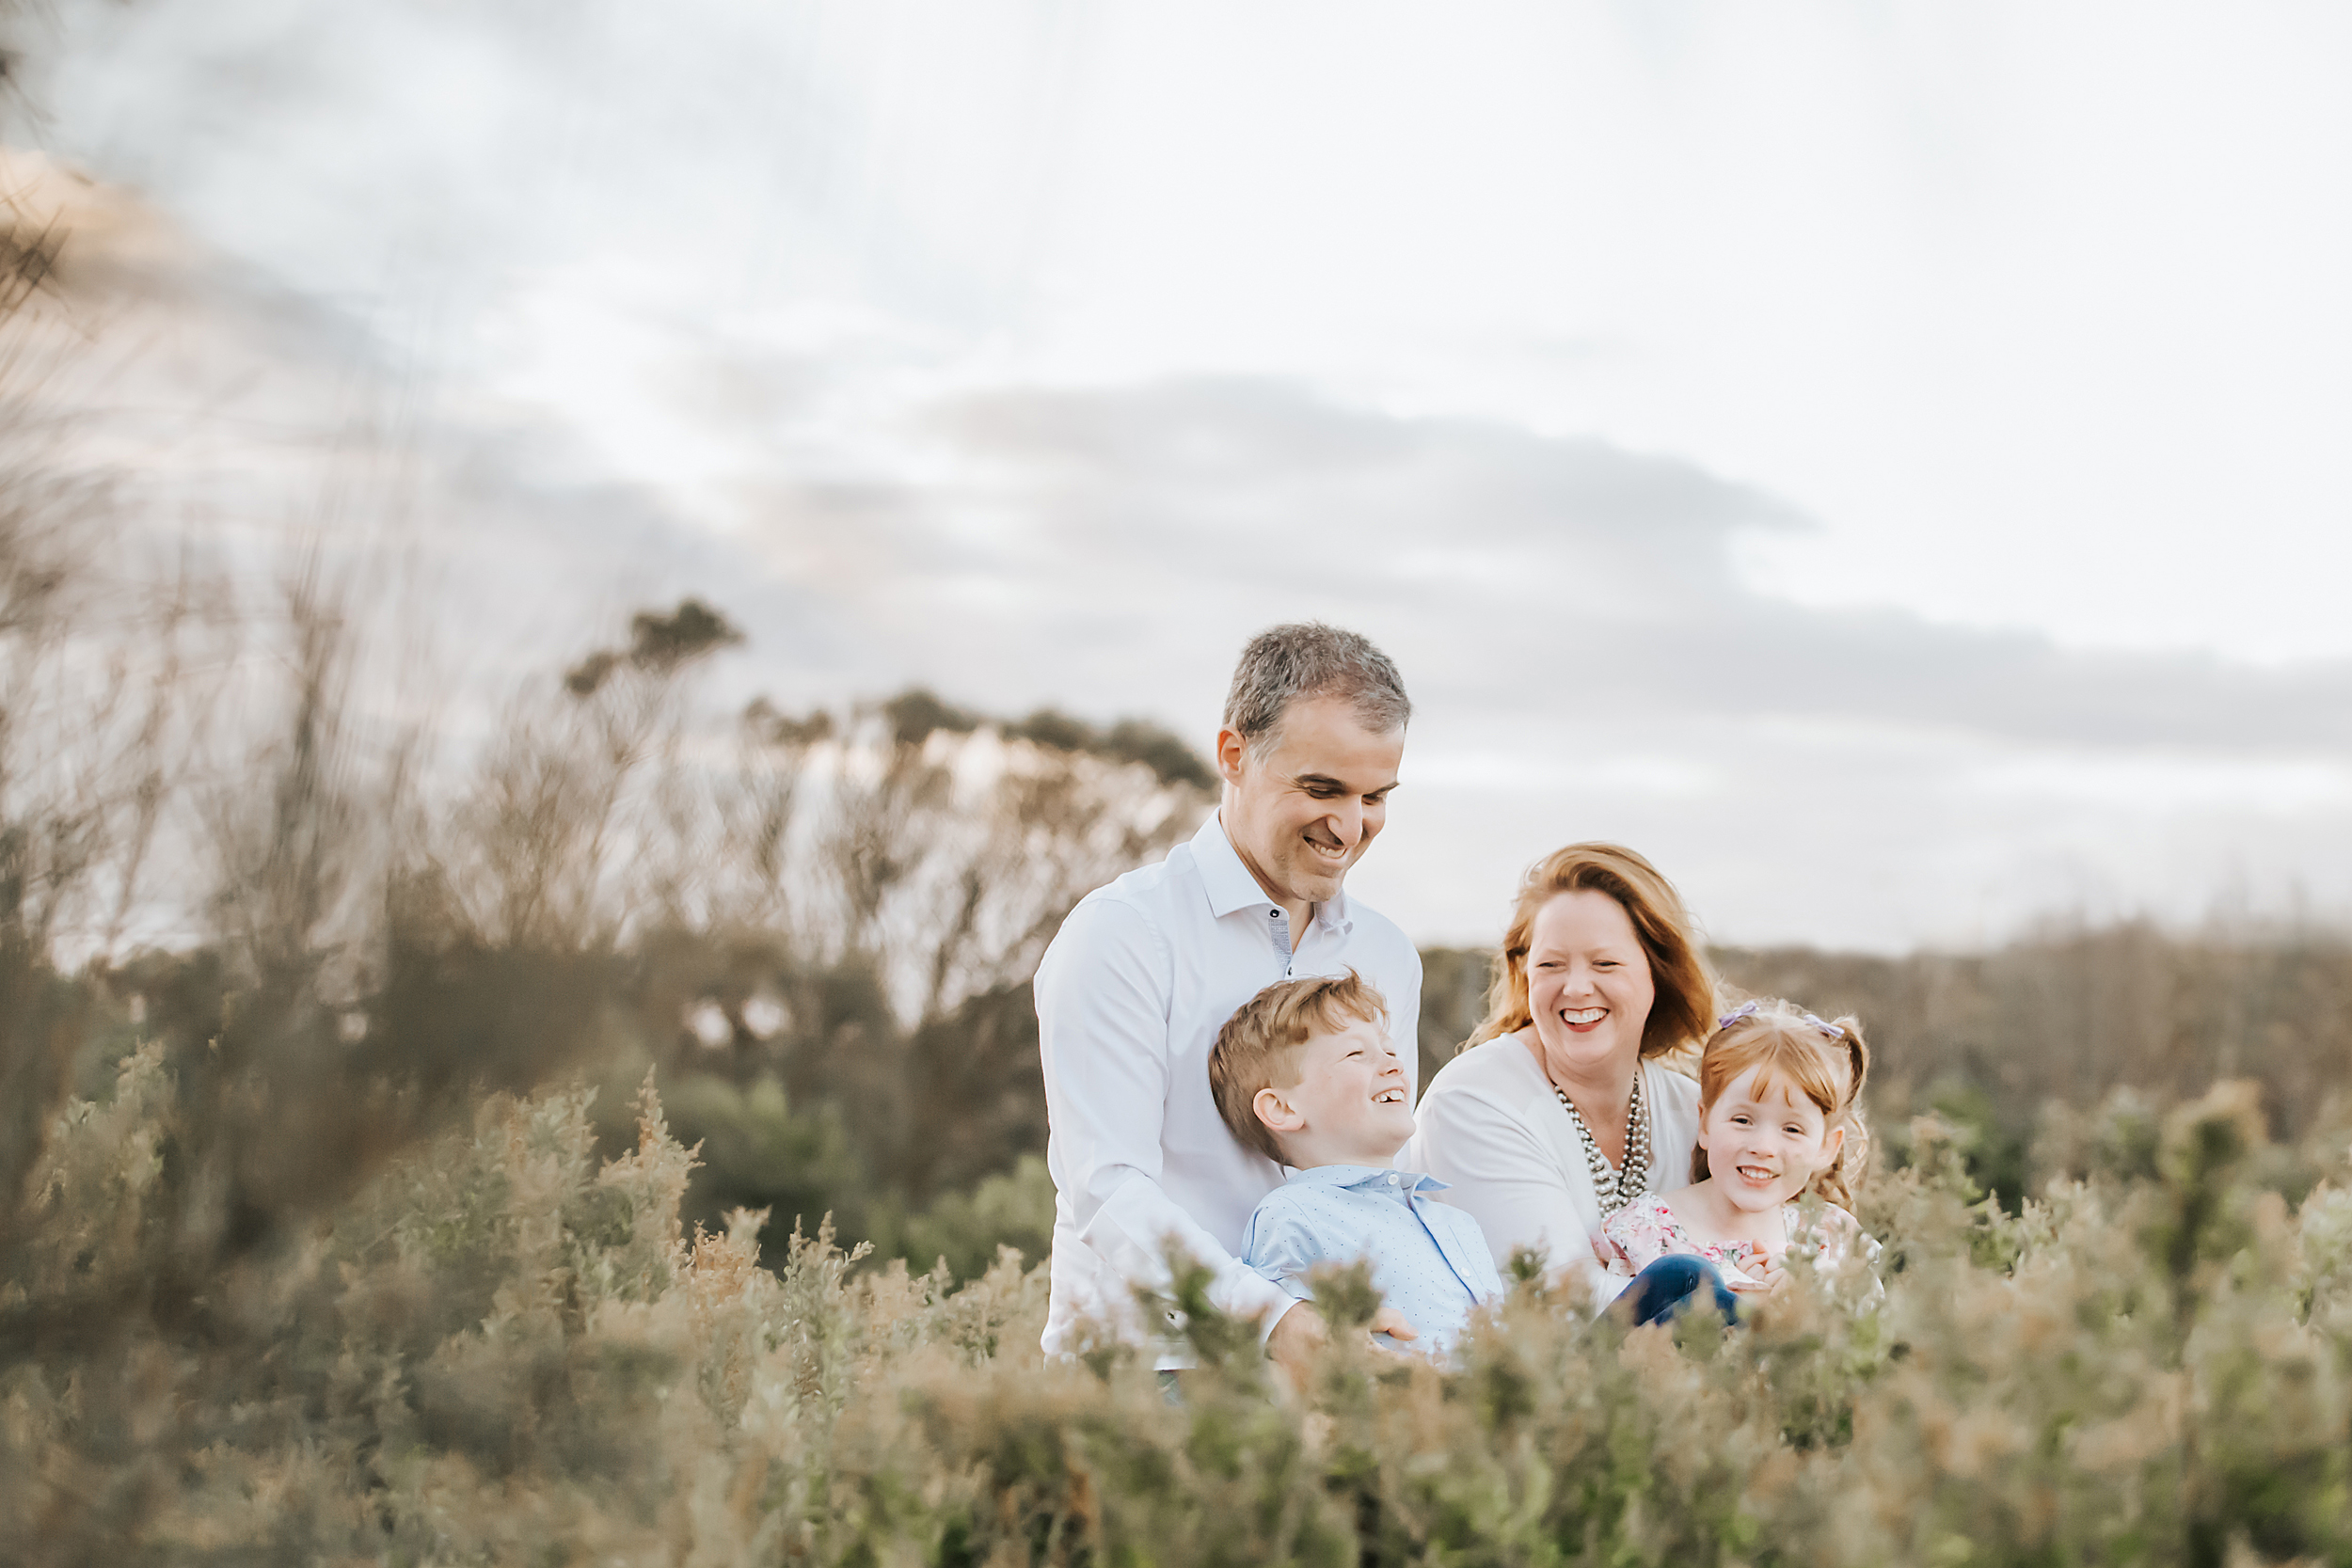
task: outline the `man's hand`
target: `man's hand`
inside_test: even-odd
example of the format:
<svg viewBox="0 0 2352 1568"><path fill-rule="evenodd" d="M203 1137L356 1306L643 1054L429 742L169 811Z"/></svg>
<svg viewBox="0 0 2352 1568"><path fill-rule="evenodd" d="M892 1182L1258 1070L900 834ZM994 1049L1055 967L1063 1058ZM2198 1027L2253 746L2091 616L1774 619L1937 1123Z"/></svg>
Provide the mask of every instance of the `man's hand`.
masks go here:
<svg viewBox="0 0 2352 1568"><path fill-rule="evenodd" d="M1417 1339L1419 1335L1402 1313L1392 1307L1383 1306L1378 1309L1369 1324L1369 1334L1375 1337L1386 1335L1400 1342Z"/></svg>
<svg viewBox="0 0 2352 1568"><path fill-rule="evenodd" d="M1280 1317L1265 1341L1264 1352L1295 1392L1305 1392L1311 1360L1328 1340L1328 1327L1311 1303L1300 1301L1289 1307Z"/></svg>
<svg viewBox="0 0 2352 1568"><path fill-rule="evenodd" d="M1295 1392L1304 1393L1312 1358L1328 1341L1328 1326L1311 1304L1301 1301L1285 1311L1265 1341L1264 1352ZM1385 1306L1378 1309L1367 1328L1368 1340L1383 1335L1399 1343L1416 1340L1420 1334L1398 1309Z"/></svg>

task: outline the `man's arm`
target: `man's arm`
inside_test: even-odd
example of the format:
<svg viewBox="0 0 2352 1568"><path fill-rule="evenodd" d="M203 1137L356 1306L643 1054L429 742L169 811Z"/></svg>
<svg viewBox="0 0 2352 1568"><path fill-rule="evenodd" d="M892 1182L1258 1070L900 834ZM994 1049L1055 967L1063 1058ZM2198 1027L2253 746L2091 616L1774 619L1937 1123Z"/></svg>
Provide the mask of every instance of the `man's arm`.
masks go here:
<svg viewBox="0 0 2352 1568"><path fill-rule="evenodd" d="M1161 1187L1161 1147L1168 1093L1169 966L1162 942L1138 911L1113 899L1094 899L1078 907L1057 936L1034 982L1048 1114L1057 1156L1054 1176L1071 1206L1083 1239L1132 1285L1164 1288L1169 1280L1165 1256L1170 1241L1214 1272L1210 1301L1230 1315L1258 1319L1268 1331L1292 1303L1289 1294L1241 1263Z"/></svg>

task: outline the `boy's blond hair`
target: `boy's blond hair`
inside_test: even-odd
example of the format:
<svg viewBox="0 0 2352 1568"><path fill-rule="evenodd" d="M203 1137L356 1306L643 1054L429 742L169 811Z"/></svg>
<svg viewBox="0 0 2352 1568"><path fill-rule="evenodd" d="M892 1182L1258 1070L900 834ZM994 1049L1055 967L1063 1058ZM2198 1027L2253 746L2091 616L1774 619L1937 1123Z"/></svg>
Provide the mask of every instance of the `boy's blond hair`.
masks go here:
<svg viewBox="0 0 2352 1568"><path fill-rule="evenodd" d="M1221 1028L1209 1056L1208 1069L1213 1095L1223 1118L1238 1142L1279 1164L1288 1164L1276 1134L1258 1118L1253 1102L1262 1089L1293 1087L1298 1081L1295 1053L1318 1031L1336 1032L1358 1021L1387 1024L1387 1005L1377 990L1352 970L1343 976L1290 980L1269 986L1238 1008Z"/></svg>

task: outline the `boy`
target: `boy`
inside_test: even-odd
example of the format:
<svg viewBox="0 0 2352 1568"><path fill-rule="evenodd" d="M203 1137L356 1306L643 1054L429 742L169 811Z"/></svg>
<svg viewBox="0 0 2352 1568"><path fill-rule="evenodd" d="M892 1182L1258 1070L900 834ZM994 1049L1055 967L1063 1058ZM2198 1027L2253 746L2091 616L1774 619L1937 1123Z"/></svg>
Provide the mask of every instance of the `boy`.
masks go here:
<svg viewBox="0 0 2352 1568"><path fill-rule="evenodd" d="M1415 1339L1433 1355L1445 1355L1476 1305L1502 1296L1502 1286L1475 1219L1431 1197L1444 1183L1391 1168L1394 1156L1415 1131L1407 1079L1384 1028L1386 1006L1378 992L1353 972L1343 977L1290 980L1270 986L1236 1011L1221 1029L1208 1060L1212 1091L1223 1118L1239 1142L1292 1168L1286 1181L1258 1203L1243 1237L1240 1259L1301 1301L1311 1297L1308 1274L1322 1263L1370 1262L1373 1284L1410 1329L1375 1323L1398 1339Z"/></svg>

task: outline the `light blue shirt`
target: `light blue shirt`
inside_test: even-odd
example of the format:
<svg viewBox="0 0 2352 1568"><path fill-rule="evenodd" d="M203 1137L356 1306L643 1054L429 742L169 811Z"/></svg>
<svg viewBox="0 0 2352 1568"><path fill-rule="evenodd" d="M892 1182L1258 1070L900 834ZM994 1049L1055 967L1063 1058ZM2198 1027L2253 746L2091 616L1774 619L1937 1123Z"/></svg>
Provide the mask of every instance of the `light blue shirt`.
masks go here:
<svg viewBox="0 0 2352 1568"><path fill-rule="evenodd" d="M1401 1312L1420 1336L1408 1347L1442 1357L1464 1328L1472 1307L1504 1293L1489 1247L1475 1219L1464 1211L1436 1201L1432 1196L1447 1186L1431 1177L1381 1167L1338 1164L1297 1170L1255 1207L1243 1239L1241 1259L1299 1300L1312 1297L1308 1274L1319 1265L1370 1261L1373 1283L1386 1304Z"/></svg>

